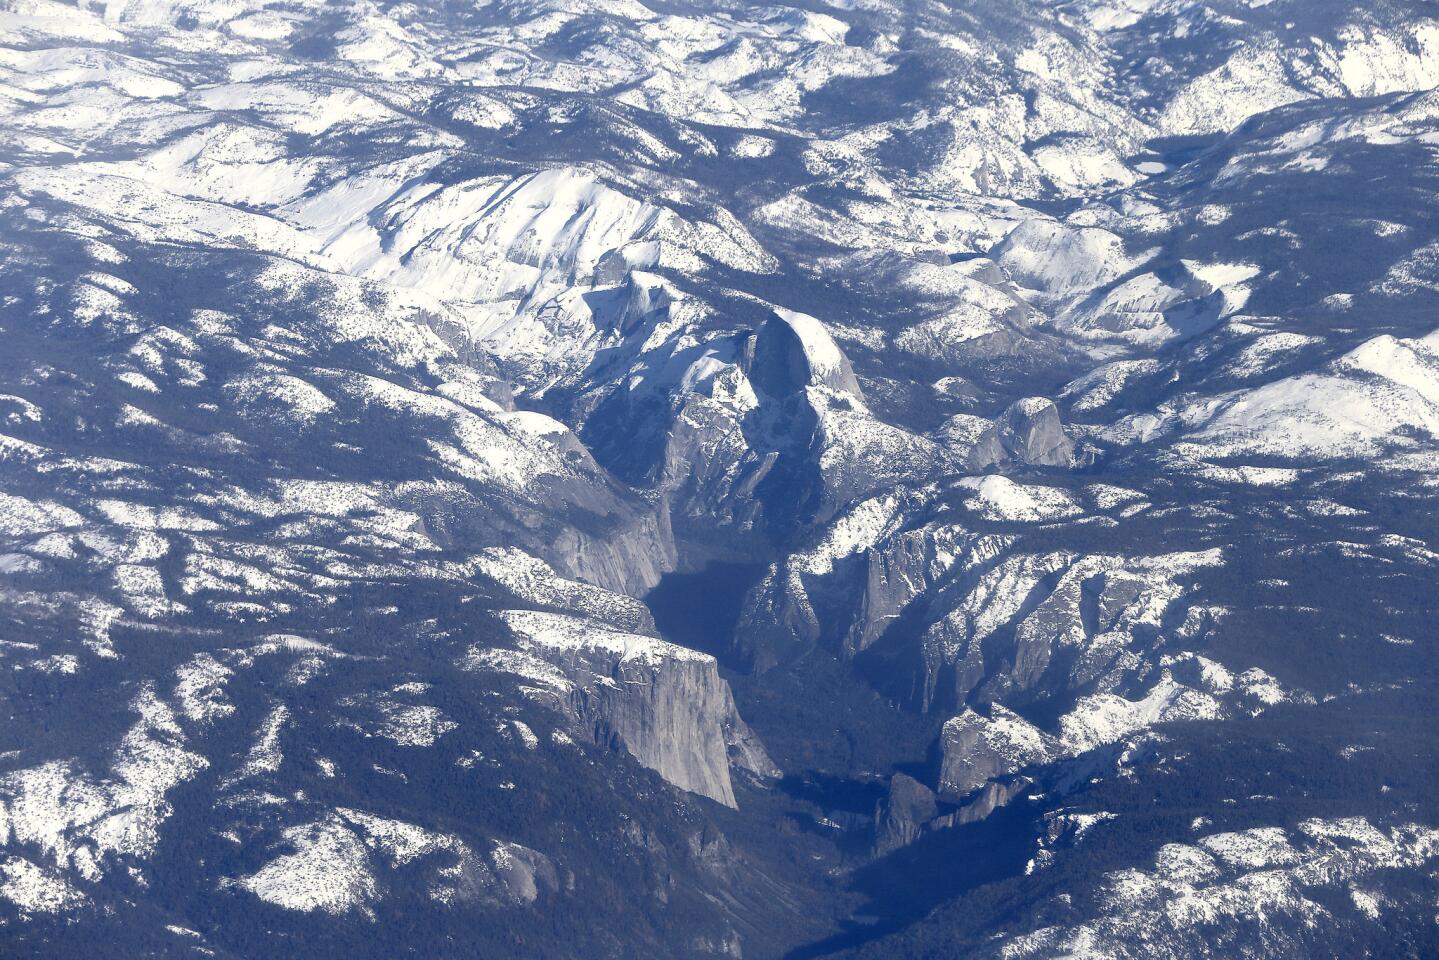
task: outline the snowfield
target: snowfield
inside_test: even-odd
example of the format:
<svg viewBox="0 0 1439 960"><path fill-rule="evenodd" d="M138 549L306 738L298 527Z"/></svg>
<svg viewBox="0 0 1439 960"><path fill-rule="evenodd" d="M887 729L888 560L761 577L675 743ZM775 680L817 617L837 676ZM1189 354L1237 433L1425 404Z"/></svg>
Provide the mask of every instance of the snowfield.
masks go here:
<svg viewBox="0 0 1439 960"><path fill-rule="evenodd" d="M102 943L127 956L573 956L579 958L1384 956L1435 952L1434 575L1439 562L1439 18L1420 0L1073 0L654 3L632 0L383 3L353 0L0 0L0 956L81 956Z"/></svg>

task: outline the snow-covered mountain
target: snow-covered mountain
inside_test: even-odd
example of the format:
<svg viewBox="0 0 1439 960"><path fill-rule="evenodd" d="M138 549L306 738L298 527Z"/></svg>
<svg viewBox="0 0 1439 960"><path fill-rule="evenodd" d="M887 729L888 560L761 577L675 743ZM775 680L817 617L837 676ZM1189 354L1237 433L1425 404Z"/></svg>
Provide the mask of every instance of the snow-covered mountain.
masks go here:
<svg viewBox="0 0 1439 960"><path fill-rule="evenodd" d="M1435 620L1439 522L1439 15L1426 0L1350 4L1310 0L840 0L795 5L575 0L392 3L369 0L0 0L0 955L156 957L851 957L1426 956L1439 950Z"/></svg>

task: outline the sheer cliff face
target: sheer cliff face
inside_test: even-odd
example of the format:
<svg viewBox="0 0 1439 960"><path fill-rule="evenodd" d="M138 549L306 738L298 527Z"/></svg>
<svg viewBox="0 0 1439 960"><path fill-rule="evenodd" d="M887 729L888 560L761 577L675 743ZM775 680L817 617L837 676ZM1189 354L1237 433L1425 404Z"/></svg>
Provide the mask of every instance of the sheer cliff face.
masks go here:
<svg viewBox="0 0 1439 960"><path fill-rule="evenodd" d="M743 729L727 686L718 676L713 659L677 661L647 668L631 663L609 664L605 674L621 687L615 696L607 688L578 695L572 705L581 721L592 724L599 739L614 738L637 759L675 785L734 807L726 730Z"/></svg>
<svg viewBox="0 0 1439 960"><path fill-rule="evenodd" d="M735 803L730 764L762 778L779 774L738 714L728 686L719 676L714 658L652 637L619 631L590 621L559 614L516 610L500 617L514 634L524 655L539 658L556 671L553 693L578 730L600 744L621 748L677 786L733 807ZM505 655L473 651L477 661L505 670ZM516 661L509 668L522 672L524 663Z"/></svg>
<svg viewBox="0 0 1439 960"><path fill-rule="evenodd" d="M1433 711L1439 316L1439 23L1423 2L1310 0L721 3L531 0L492 4L199 0L0 0L0 789L0 955L74 956L112 939L123 955L532 955L538 957L1037 956L1102 949L1118 957L1299 951L1426 953L1433 933Z"/></svg>

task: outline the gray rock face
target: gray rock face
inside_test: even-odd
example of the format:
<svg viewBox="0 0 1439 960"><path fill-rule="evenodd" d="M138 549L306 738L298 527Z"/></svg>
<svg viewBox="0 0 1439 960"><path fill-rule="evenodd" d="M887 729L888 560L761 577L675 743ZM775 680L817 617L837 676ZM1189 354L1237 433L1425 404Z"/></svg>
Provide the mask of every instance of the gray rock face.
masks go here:
<svg viewBox="0 0 1439 960"><path fill-rule="evenodd" d="M1009 407L998 421L1000 440L1010 455L1024 464L1061 466L1068 465L1073 453L1073 445L1065 433L1055 403L1043 398L1032 397L1017 401Z"/></svg>
<svg viewBox="0 0 1439 960"><path fill-rule="evenodd" d="M641 596L660 581L661 577L675 566L675 547L665 511L635 512L628 517L611 517L612 527L592 532L576 526L566 527L542 555L568 577L631 596Z"/></svg>
<svg viewBox="0 0 1439 960"><path fill-rule="evenodd" d="M1021 776L1003 781L991 781L979 790L969 802L951 814L935 818L930 825L930 829L942 829L980 822L987 818L996 810L1006 805L1033 783L1029 778Z"/></svg>
<svg viewBox="0 0 1439 960"><path fill-rule="evenodd" d="M739 769L763 781L771 781L782 776L783 772L770 758L762 742L754 732L742 719L731 700L728 711L722 725L731 771ZM730 693L726 683L726 694Z"/></svg>
<svg viewBox="0 0 1439 960"><path fill-rule="evenodd" d="M903 773L896 773L890 780L888 796L877 805L875 818L876 826L875 854L880 856L911 843L918 838L938 812L938 805L935 793L922 783Z"/></svg>
<svg viewBox="0 0 1439 960"><path fill-rule="evenodd" d="M922 529L901 534L884 544L885 549L868 550L865 559L864 583L857 614L845 637L845 652L852 656L870 647L901 612L928 586L930 569L935 555L933 539Z"/></svg>
<svg viewBox="0 0 1439 960"><path fill-rule="evenodd" d="M492 871L497 880L497 893L509 901L517 903L533 903L542 891L553 891L559 887L559 877L553 862L543 854L517 844L508 843L499 845L490 857Z"/></svg>
<svg viewBox="0 0 1439 960"><path fill-rule="evenodd" d="M736 652L757 672L765 671L798 652L810 648L820 637L820 625L813 607L797 572L777 567L772 569L746 599L735 641Z"/></svg>
<svg viewBox="0 0 1439 960"><path fill-rule="evenodd" d="M983 787L995 777L1010 775L1029 765L1050 759L1053 749L1050 739L1037 728L1005 708L994 705L988 718L970 709L946 722L941 735L942 764L939 789L940 796L952 800L958 800Z"/></svg>
<svg viewBox="0 0 1439 960"><path fill-rule="evenodd" d="M736 805L730 774L731 763L761 778L779 775L763 747L738 714L729 686L719 675L715 659L653 638L610 632L596 626L555 615L538 615L546 621L518 620L517 634L546 638L549 642L527 644L526 649L559 669L567 683L562 705L575 724L597 743L621 749L680 788L705 796L731 807ZM553 640L564 630L570 633L559 642Z"/></svg>
<svg viewBox="0 0 1439 960"><path fill-rule="evenodd" d="M1024 775L989 781L971 794L962 805L940 816L940 796L924 784L902 773L897 773L891 778L888 796L876 805L874 856L882 856L913 843L925 834L983 821L996 810L1006 805L1032 785L1033 781ZM947 800L957 799L951 793Z"/></svg>
<svg viewBox="0 0 1439 960"><path fill-rule="evenodd" d="M992 466L1019 465L1042 466L1069 466L1074 454L1073 443L1065 432L1058 410L1053 401L1040 397L1030 397L1016 401L982 434L969 454L969 467L977 470Z"/></svg>
<svg viewBox="0 0 1439 960"><path fill-rule="evenodd" d="M563 576L629 596L641 596L675 565L675 547L667 513L648 501L624 490L595 465L570 431L552 434L545 442L546 453L566 462L573 474L540 481L531 502L511 497L504 510L494 509L485 490L483 496L474 494L438 496L428 492L401 499L404 506L420 515L425 533L443 548L518 547L542 559Z"/></svg>
<svg viewBox="0 0 1439 960"><path fill-rule="evenodd" d="M746 394L751 388L740 367L732 366L686 397L668 430L657 480L675 527L687 542L709 542L717 529L742 531L764 526L764 505L755 492L775 466L780 453L765 449L746 433Z"/></svg>
<svg viewBox="0 0 1439 960"><path fill-rule="evenodd" d="M733 556L765 550L818 508L823 496L821 472L816 463L825 441L812 390L825 400L857 409L862 405L862 391L850 363L816 318L778 309L753 325L710 339L700 347L688 345L649 366L627 386L601 385L569 413L585 420L582 432L598 459L618 476L651 489L668 514L677 538L700 551Z"/></svg>
<svg viewBox="0 0 1439 960"><path fill-rule="evenodd" d="M829 338L817 321L803 314L778 310L760 329L755 339L750 374L755 383L773 395L782 396L813 386L823 386L862 400L863 396L859 383L848 360Z"/></svg>
<svg viewBox="0 0 1439 960"><path fill-rule="evenodd" d="M727 688L716 672L713 662L675 661L647 664L633 660L594 664L596 680L603 675L610 683L588 683L578 687L571 701L578 717L592 729L595 740L620 746L642 763L679 787L709 797L728 806L735 806L724 727L735 709Z"/></svg>

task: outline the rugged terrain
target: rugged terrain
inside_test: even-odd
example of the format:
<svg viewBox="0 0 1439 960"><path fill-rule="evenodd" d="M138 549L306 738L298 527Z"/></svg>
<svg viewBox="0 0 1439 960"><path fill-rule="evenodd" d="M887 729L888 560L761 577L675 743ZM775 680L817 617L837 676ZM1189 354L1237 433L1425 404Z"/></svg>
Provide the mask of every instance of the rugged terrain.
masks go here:
<svg viewBox="0 0 1439 960"><path fill-rule="evenodd" d="M366 0L0 0L0 952L7 957L1127 957L1430 956L1439 950L1439 765L1432 731L1439 708L1439 13L1430 2L1298 0L848 0L780 5L579 0L389 3Z"/></svg>

